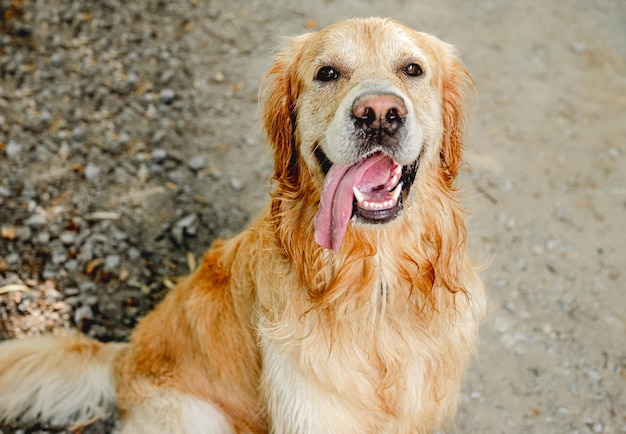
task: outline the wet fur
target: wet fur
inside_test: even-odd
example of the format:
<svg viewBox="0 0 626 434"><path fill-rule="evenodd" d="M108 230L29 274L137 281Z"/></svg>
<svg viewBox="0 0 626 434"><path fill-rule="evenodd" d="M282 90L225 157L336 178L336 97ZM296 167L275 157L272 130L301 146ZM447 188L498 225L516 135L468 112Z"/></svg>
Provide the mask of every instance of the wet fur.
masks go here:
<svg viewBox="0 0 626 434"><path fill-rule="evenodd" d="M430 433L453 420L466 359L474 350L478 324L484 312L484 289L467 255L464 216L453 185L461 160L463 126L466 115L465 94L472 82L450 46L429 35L419 34L389 20L353 20L288 41L268 73L262 94L264 126L276 159L270 203L249 228L231 240L215 242L196 271L171 292L165 300L139 323L128 344L104 345L81 336L43 337L0 344L0 418L7 420L39 418L57 424L74 424L98 416L114 404L118 405L126 433L421 433ZM338 255L315 244L313 222L324 176L314 162L312 145L301 141L311 130L324 130L324 125L301 124L302 98L311 84L310 68L322 50L333 50L333 34L365 31L364 44L375 44L381 37L399 35L417 45L431 64L429 83L437 107L429 108L430 134L425 141L418 173L401 218L382 226L352 225L348 230ZM66 382L79 393L82 381L101 367L100 383L93 392L104 403L81 410L77 399L61 399L51 383ZM81 358L80 364L91 367L84 371L69 369L61 363L68 351ZM27 354L50 362L35 367L25 361ZM76 345L89 347L89 351L75 352ZM409 93L420 110L419 95ZM53 407L37 406L42 402L57 402ZM116 396L108 392L115 386Z"/></svg>

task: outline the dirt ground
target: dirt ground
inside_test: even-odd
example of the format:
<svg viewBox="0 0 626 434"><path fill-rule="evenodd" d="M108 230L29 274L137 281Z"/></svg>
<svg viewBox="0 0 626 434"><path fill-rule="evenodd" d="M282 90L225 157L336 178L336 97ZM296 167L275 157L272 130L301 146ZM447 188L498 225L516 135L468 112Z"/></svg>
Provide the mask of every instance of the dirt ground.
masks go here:
<svg viewBox="0 0 626 434"><path fill-rule="evenodd" d="M345 17L387 15L457 45L478 89L466 150L467 167L459 181L469 212L472 253L481 265L489 299L479 352L466 377L455 430L459 433L626 433L626 213L626 3L622 0L582 0L562 1L360 0L315 2L219 0L148 0L87 2L64 0L0 2L0 183L0 336L7 338L71 325L103 340L124 340L137 319L162 297L177 276L187 271L213 238L238 232L266 200L271 162L259 126L257 89L278 38L320 28Z"/></svg>

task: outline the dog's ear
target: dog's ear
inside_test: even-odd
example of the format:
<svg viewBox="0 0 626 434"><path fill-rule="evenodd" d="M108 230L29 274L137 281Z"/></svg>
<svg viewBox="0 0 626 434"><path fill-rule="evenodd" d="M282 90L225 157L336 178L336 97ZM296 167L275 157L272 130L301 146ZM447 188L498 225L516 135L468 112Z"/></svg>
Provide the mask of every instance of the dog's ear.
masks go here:
<svg viewBox="0 0 626 434"><path fill-rule="evenodd" d="M472 78L461 62L455 48L446 44L444 66L442 81L443 122L444 132L441 154L441 159L445 175L451 183L457 176L461 163L464 131L468 116L468 98L475 93L475 86Z"/></svg>
<svg viewBox="0 0 626 434"><path fill-rule="evenodd" d="M298 153L295 134L297 112L296 101L300 92L301 84L297 75L297 65L302 56L302 48L307 35L286 39L282 49L275 57L273 64L263 79L260 95L262 118L264 129L274 153L274 178L281 183L293 185L298 182Z"/></svg>

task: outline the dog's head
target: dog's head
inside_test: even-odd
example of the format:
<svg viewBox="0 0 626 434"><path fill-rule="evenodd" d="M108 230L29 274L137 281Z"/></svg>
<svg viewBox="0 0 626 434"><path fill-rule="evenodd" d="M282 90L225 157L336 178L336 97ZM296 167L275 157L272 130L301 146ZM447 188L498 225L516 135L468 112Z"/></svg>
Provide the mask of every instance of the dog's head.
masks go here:
<svg viewBox="0 0 626 434"><path fill-rule="evenodd" d="M311 183L319 198L315 219L315 240L324 247L338 251L350 222L368 225L388 223L402 218L408 207L416 206L414 183L436 182L449 189L460 167L461 137L465 115L464 90L472 87L472 81L451 46L430 35L414 31L392 20L372 18L344 21L316 32L289 39L268 73L271 80L265 91L263 106L264 125L275 154L275 178L283 190L293 192L301 189L303 183Z"/></svg>

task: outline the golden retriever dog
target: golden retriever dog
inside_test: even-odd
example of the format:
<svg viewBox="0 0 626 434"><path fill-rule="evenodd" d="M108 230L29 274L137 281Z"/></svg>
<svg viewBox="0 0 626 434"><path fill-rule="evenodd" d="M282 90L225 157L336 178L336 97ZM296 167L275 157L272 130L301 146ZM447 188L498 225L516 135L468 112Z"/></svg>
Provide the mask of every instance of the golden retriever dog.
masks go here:
<svg viewBox="0 0 626 434"><path fill-rule="evenodd" d="M461 163L462 136L466 113L465 94L474 88L453 47L430 35L416 32L390 19L352 19L286 41L265 78L261 93L263 122L275 163L269 204L249 228L230 240L215 242L196 271L177 286L156 309L140 322L128 343L104 344L77 334L11 340L0 345L0 420L79 426L118 408L124 434L188 433L272 433L281 434L430 433L453 421L466 360L475 348L478 327L485 305L483 286L466 250L465 218L454 183Z"/></svg>

